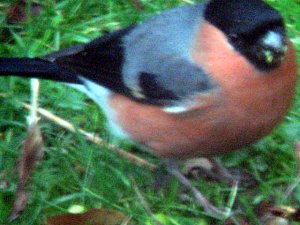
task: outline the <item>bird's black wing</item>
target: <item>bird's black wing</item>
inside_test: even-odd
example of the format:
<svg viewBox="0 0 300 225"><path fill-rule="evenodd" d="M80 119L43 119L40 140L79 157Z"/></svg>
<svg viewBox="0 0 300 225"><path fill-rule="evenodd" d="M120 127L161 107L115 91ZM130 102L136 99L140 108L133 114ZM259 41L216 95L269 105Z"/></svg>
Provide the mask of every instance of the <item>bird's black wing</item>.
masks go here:
<svg viewBox="0 0 300 225"><path fill-rule="evenodd" d="M71 70L71 71L98 84L106 87L116 92L126 95L130 95L122 80L122 66L124 59L124 50L122 44L122 38L134 27L132 26L109 33L90 42L84 45L72 47L68 49L53 53L45 57L47 59L52 61L59 66L65 69Z"/></svg>
<svg viewBox="0 0 300 225"><path fill-rule="evenodd" d="M90 80L115 92L122 94L142 103L166 106L170 106L180 104L194 95L205 93L215 87L212 81L199 66L184 58L165 55L162 53L157 56L163 59L156 58L152 59L147 56L147 50L134 59L143 64L147 68L152 68L152 70L142 70L143 67L134 69L132 76L124 76L123 72L124 63L128 63L125 58L126 53L125 50L124 37L130 34L135 25L127 28L110 33L96 39L91 42L81 46L77 46L48 55L46 58L64 69L71 71L84 78ZM130 80L137 80L134 85L131 85ZM151 65L156 61L160 65ZM132 41L130 45L136 45Z"/></svg>

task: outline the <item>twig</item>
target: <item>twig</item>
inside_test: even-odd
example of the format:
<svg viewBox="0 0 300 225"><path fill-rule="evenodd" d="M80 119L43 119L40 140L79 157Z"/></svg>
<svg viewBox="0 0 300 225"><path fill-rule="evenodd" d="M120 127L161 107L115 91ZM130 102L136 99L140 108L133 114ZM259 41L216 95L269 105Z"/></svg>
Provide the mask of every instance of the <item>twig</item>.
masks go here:
<svg viewBox="0 0 300 225"><path fill-rule="evenodd" d="M141 166L145 166L149 168L151 170L155 170L156 166L153 164L141 158L122 149L112 144L109 144L104 141L100 137L95 134L87 132L81 129L76 129L73 124L65 120L42 108L38 108L37 111L39 114L62 127L72 132L78 132L82 134L86 137L86 139L100 146L107 146L111 149L115 151L120 155L128 159L129 161ZM26 108L30 110L32 109L32 106L26 103L18 101L18 102Z"/></svg>
<svg viewBox="0 0 300 225"><path fill-rule="evenodd" d="M28 121L29 125L37 124L38 120L38 103L39 91L40 83L38 79L31 79L31 103L30 114L28 118Z"/></svg>
<svg viewBox="0 0 300 225"><path fill-rule="evenodd" d="M136 183L136 182L132 176L131 179L133 183L134 190L137 195L138 198L140 199L141 203L147 212L152 218L153 222L157 225L162 225L156 218L154 214L145 199L138 187Z"/></svg>

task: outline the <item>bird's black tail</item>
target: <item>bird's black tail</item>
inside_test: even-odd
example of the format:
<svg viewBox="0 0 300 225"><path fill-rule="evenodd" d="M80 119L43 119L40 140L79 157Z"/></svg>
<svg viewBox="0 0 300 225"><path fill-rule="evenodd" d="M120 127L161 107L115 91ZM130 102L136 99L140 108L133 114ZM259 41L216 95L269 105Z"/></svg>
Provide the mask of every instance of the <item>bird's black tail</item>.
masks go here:
<svg viewBox="0 0 300 225"><path fill-rule="evenodd" d="M34 78L44 79L57 81L69 83L81 83L76 73L69 70L63 68L57 65L53 62L38 58L0 58L0 76L16 76Z"/></svg>

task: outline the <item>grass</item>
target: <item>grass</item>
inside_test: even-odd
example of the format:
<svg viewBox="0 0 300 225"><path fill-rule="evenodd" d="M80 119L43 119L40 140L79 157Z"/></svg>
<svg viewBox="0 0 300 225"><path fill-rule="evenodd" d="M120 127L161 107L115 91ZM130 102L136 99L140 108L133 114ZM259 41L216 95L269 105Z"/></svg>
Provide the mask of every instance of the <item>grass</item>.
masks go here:
<svg viewBox="0 0 300 225"><path fill-rule="evenodd" d="M42 163L36 170L29 187L31 194L27 208L20 219L10 224L40 224L50 216L65 213L70 206L78 204L87 208L100 207L115 209L131 216L137 224L145 224L152 221L149 215L135 192L132 184L136 183L154 213L174 220L179 224L223 224L223 222L214 220L203 213L201 208L192 203L182 203L176 197L176 184L156 192L152 185L155 175L145 169L133 165L107 149L99 147L86 141L80 134L72 134L48 121L42 119L40 122L45 142L45 156ZM54 1L56 0L38 1L44 6L39 16L30 16L25 23L8 24L5 17L6 10L15 0L2 0L0 4L0 23L1 29L0 56L39 56L61 48L88 41L104 33L142 20L167 8L183 4L183 0L157 1L142 1L146 9L140 10L127 1L68 0ZM273 200L280 204L295 206L300 205L300 186L291 197L286 199L284 195L285 188L292 182L297 173L298 163L295 158L292 145L295 140L300 138L300 88L298 88L297 97L294 106L281 125L273 133L254 145L242 151L221 156L227 167L241 167L250 173L257 179L258 183L255 189L239 189L237 199L247 217L251 219L251 224L259 224L254 213L255 207L264 200ZM26 135L26 117L28 112L16 103L16 99L27 101L30 97L28 80L12 77L0 78L0 93L7 93L7 98L1 98L0 117L0 224L4 224L6 220L15 195L17 178L16 169L16 162L19 156L21 143ZM62 118L66 118L77 126L101 134L106 140L112 141L104 126L104 119L100 109L85 96L57 83L42 80L42 92L40 98L40 105L54 112ZM281 12L287 24L289 34L299 53L300 47L300 2L295 0L268 1ZM209 183L201 180L194 183L215 205L226 206L228 196L231 190L229 186L223 183ZM159 160L152 156L135 150L126 143L120 144L151 162L158 164ZM174 222L168 222L164 224L177 224Z"/></svg>

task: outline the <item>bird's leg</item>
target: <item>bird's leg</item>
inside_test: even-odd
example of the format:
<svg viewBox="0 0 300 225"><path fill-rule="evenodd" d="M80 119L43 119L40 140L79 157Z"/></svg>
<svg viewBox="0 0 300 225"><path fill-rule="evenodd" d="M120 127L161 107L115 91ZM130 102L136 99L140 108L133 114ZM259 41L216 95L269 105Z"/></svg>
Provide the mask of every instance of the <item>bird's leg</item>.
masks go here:
<svg viewBox="0 0 300 225"><path fill-rule="evenodd" d="M237 176L232 175L228 170L221 162L214 158L210 158L210 160L213 165L216 172L216 173L220 178L221 179L229 182L232 183L239 180L240 178Z"/></svg>
<svg viewBox="0 0 300 225"><path fill-rule="evenodd" d="M171 160L167 160L166 163L167 168L168 172L178 179L181 184L192 192L195 198L196 202L204 208L205 212L206 212L212 216L217 218L222 219L228 218L230 213L225 209L224 210L217 208L210 203L208 199L198 190L194 187L188 179L179 171L177 163Z"/></svg>

